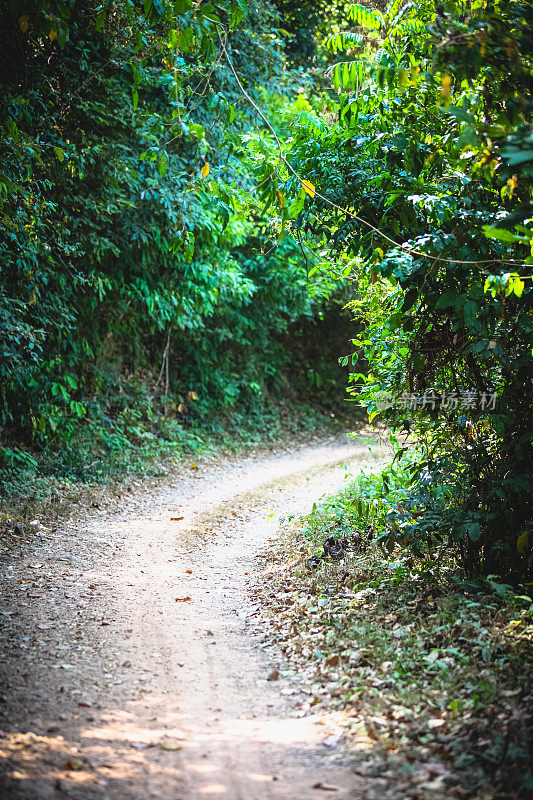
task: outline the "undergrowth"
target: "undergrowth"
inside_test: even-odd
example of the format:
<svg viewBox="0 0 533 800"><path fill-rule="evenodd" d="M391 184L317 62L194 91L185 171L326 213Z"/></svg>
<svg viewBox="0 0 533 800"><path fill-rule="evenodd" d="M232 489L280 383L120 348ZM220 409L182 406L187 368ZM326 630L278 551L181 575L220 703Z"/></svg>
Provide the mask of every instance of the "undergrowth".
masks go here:
<svg viewBox="0 0 533 800"><path fill-rule="evenodd" d="M175 418L155 415L136 398L124 399L124 413L117 412L86 421L68 443L51 442L50 446L38 452L26 451L26 457L9 464L0 471L0 519L7 523L14 518L33 516L51 506L57 509L59 503L67 505L82 494L89 501L109 485L125 485L137 479L159 478L172 473L184 460L233 453L256 447L272 446L345 430L349 421L344 415L308 404L278 403L258 408L232 412L203 420L199 417L190 419L187 424Z"/></svg>
<svg viewBox="0 0 533 800"><path fill-rule="evenodd" d="M417 797L526 798L533 788L533 778L529 769L533 727L531 681L533 662L533 603L522 587L513 589L495 575L482 580L466 580L444 549L422 560L396 547L390 553L380 537L388 509L382 497L385 481L389 504L402 499L402 467L393 477L390 466L380 473L365 473L341 493L326 500L308 516L286 530L262 591L272 630L292 670L296 668L308 698L303 708L332 707L345 714L346 734L357 759L356 770L377 779L384 797Z"/></svg>

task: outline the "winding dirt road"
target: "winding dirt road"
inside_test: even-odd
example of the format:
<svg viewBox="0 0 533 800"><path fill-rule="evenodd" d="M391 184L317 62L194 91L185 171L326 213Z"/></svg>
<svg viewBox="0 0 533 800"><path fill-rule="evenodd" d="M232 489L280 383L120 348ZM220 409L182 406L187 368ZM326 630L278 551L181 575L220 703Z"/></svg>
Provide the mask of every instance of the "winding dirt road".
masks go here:
<svg viewBox="0 0 533 800"><path fill-rule="evenodd" d="M323 745L336 737L332 721L324 716L302 715L297 676L286 676L263 626L256 622L253 589L254 573L259 569L257 557L279 531L279 517L305 513L319 497L343 485L347 468L353 473L382 456L378 449L369 454L367 440L341 437L284 453L255 456L193 469L149 495L136 495L120 511L96 511L82 521L43 531L28 544L3 553L2 674L0 798L12 800L71 797L81 800L202 800L297 800L363 797L364 788L338 748Z"/></svg>

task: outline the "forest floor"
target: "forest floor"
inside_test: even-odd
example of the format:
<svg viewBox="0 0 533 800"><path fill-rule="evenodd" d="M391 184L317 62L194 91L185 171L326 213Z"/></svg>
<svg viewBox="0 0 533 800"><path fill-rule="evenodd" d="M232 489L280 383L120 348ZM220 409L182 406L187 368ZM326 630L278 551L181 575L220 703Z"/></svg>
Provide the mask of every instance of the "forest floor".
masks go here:
<svg viewBox="0 0 533 800"><path fill-rule="evenodd" d="M286 668L264 622L259 619L260 603L257 593L265 563L259 556L278 535L280 519L308 512L319 497L343 487L347 468L354 474L364 464L379 464L385 448L370 448L364 436L349 440L344 435L286 451L184 465L180 475L122 497L65 517L30 525L2 542L2 691L0 711L1 798L36 800L67 797L89 800L199 799L258 800L269 798L304 800L334 792L337 798L381 796L374 778L359 775L340 743L343 723L337 714L303 708L304 689L295 673Z"/></svg>

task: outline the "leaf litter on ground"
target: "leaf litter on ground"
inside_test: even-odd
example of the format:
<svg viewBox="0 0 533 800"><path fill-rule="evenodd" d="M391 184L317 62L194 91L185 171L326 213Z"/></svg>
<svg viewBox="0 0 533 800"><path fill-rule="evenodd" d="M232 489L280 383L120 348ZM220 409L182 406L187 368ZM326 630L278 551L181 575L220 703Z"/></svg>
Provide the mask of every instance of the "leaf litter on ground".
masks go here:
<svg viewBox="0 0 533 800"><path fill-rule="evenodd" d="M378 550L370 547L363 552L344 552L340 558L309 563L317 548L317 536L310 543L301 521L284 530L281 540L263 556L265 569L258 592L269 633L291 668L295 669L307 699L302 706L307 713L336 709L345 713L342 740L353 757L356 773L383 779L383 798L473 798L484 800L527 797L533 787L529 757L533 725L531 676L533 664L531 612L492 594L467 594L450 583L388 559Z"/></svg>

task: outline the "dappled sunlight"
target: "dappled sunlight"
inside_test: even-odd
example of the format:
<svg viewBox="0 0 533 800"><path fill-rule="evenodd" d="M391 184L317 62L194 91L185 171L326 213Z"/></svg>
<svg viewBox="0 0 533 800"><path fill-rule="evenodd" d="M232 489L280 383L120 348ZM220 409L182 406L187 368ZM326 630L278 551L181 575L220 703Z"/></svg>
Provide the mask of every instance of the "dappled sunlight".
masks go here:
<svg viewBox="0 0 533 800"><path fill-rule="evenodd" d="M285 798L284 780L291 779L291 791L296 791L301 781L301 798L305 797L309 785L299 767L306 762L306 753L316 758L316 752L332 734L340 732L343 715L313 714L303 718L221 717L216 727L158 725L155 721L151 727L141 725L133 713L124 713L123 709L108 708L101 713L109 722L100 726L86 725L73 732L73 737L15 734L4 736L0 750L2 758L18 758L17 768L6 774L21 788L26 785L28 789L53 784L88 791L87 797L99 797L98 790L121 791L128 795L138 781L149 782L162 792L168 787L184 784L190 787L191 797L228 797L235 800L235 775L228 773L228 762L238 759L239 767L237 782L243 798L253 800L253 787L267 786L274 797ZM256 767L269 764L268 770Z"/></svg>

